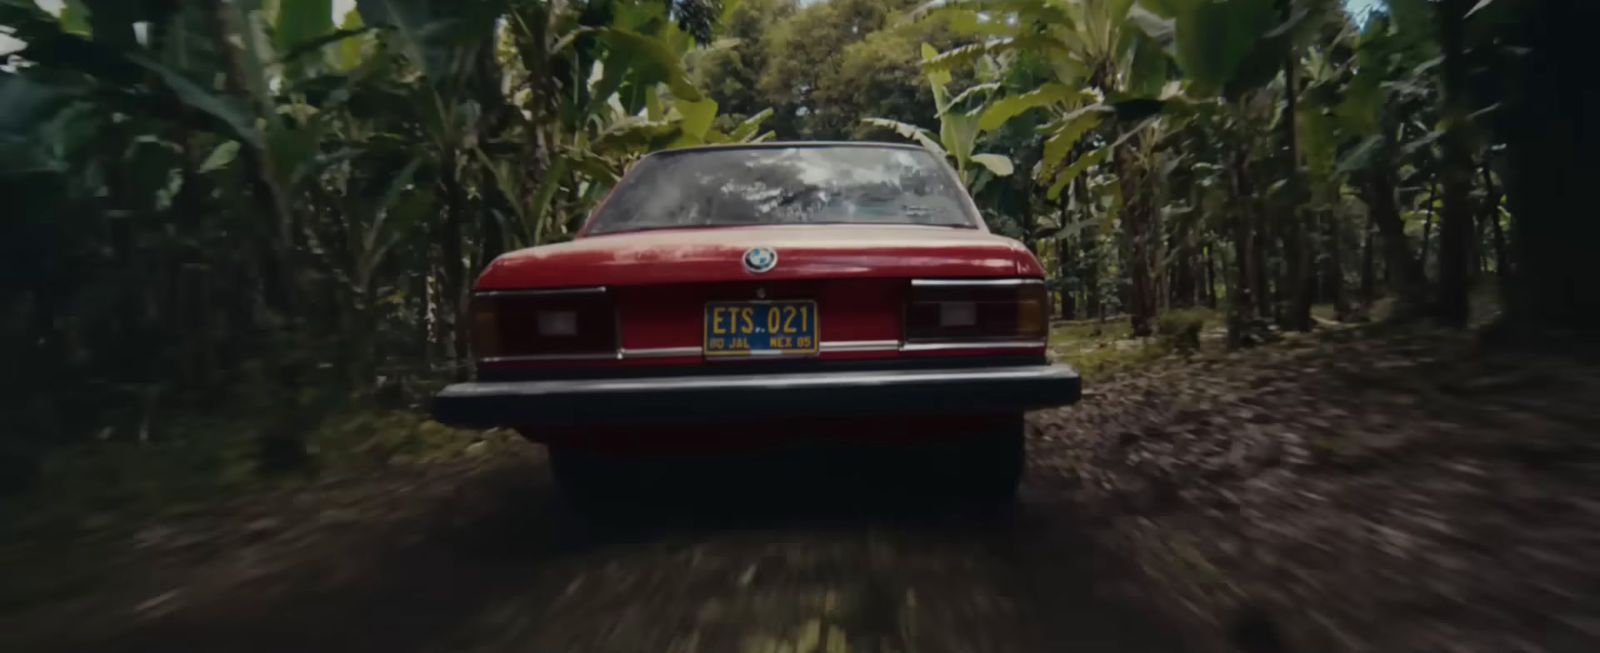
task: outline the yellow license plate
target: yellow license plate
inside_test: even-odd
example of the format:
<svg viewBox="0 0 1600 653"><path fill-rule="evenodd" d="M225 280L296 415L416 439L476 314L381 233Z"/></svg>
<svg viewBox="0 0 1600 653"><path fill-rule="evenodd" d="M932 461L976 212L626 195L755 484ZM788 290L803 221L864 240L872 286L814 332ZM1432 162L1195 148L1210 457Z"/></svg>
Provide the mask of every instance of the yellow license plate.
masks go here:
<svg viewBox="0 0 1600 653"><path fill-rule="evenodd" d="M779 301L723 301L707 303L705 311L704 350L707 356L758 356L813 355L819 351L818 315L816 302L808 300L783 300Z"/></svg>

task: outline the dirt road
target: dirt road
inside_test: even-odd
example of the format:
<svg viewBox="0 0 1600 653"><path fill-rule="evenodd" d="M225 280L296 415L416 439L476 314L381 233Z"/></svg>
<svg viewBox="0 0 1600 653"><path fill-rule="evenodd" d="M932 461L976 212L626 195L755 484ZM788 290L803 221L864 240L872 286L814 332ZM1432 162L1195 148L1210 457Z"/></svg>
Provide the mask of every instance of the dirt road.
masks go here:
<svg viewBox="0 0 1600 653"><path fill-rule="evenodd" d="M1173 633L1135 605L1119 600L1106 580L1119 577L1115 558L1097 550L1075 523L1060 476L1036 474L1014 510L999 512L895 489L895 474L869 485L846 479L834 454L789 462L729 461L697 472L696 492L643 498L634 511L599 521L572 512L560 498L537 449L522 447L476 461L327 485L298 495L264 497L183 523L153 526L135 537L137 564L112 586L68 610L58 605L27 620L25 650L173 651L1078 651L1181 650Z"/></svg>

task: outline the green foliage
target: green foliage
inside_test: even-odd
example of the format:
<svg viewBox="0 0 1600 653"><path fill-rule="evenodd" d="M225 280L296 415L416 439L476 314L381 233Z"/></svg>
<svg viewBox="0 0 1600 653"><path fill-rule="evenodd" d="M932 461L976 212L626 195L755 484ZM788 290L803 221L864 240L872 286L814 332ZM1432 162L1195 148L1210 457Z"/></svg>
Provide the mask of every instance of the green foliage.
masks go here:
<svg viewBox="0 0 1600 653"><path fill-rule="evenodd" d="M446 461L486 454L500 453L521 444L521 436L509 430L496 430L481 433L457 430L421 417L414 412L401 410L355 411L334 415L323 421L307 438L325 474L348 474L365 472L392 466Z"/></svg>
<svg viewBox="0 0 1600 653"><path fill-rule="evenodd" d="M10 284L0 291L0 338L14 369L40 370L37 376L0 378L10 428L0 453L32 459L100 432L121 443L136 437L168 442L159 415L207 411L229 387L250 380L275 407L251 435L250 455L307 449L304 435L330 407L296 389L314 385L334 396L371 396L384 388L456 376L467 352L457 322L473 270L506 249L566 238L631 161L648 151L670 146L763 139L764 110L719 124L719 102L703 97L685 65L722 10L711 2L642 0L602 3L552 3L535 0L360 0L336 29L329 0L285 0L274 3L134 3L88 0L69 3L58 19L27 0L0 1L0 24L26 44L0 78L0 186L21 219L0 222L0 243Z"/></svg>
<svg viewBox="0 0 1600 653"><path fill-rule="evenodd" d="M789 138L846 139L860 126L859 118L877 114L877 106L926 112L925 105L912 105L922 85L914 72L919 57L915 48L930 26L894 26L894 12L912 5L911 0L837 0L824 3L812 3L775 22L765 36L764 64L758 86L767 103L775 107L782 135ZM913 117L894 113L899 118Z"/></svg>
<svg viewBox="0 0 1600 653"><path fill-rule="evenodd" d="M794 0L744 0L731 4L720 22L718 36L733 42L723 47L715 47L701 52L691 58L691 72L697 85L717 100L725 113L738 117L752 116L773 105L760 88L761 78L766 68L770 49L768 43L774 24L795 12L797 6Z"/></svg>
<svg viewBox="0 0 1600 653"><path fill-rule="evenodd" d="M1135 339L1127 322L1078 321L1053 325L1051 332L1051 349L1055 359L1076 369L1090 386L1116 373L1133 369L1159 360L1167 356L1171 349L1151 339Z"/></svg>
<svg viewBox="0 0 1600 653"><path fill-rule="evenodd" d="M1368 249L1363 277L1370 288L1380 262L1401 294L1415 295L1417 241L1429 246L1422 224L1435 207L1444 144L1454 144L1457 190L1472 152L1464 155L1462 116L1440 125L1440 5L1422 0L1398 0L1358 29L1335 0L962 0L927 4L913 14L924 21L938 18L971 39L926 58L924 69L935 83L966 72L1002 83L977 95L979 121L971 127L958 115L942 122L940 145L959 161L962 153L946 141L975 132L1007 145L1012 159L1032 163L1028 183L1008 185L1017 195L985 196L987 179L967 178L997 228L1035 248L1060 277L1053 283L1093 312L1114 304L1127 308L1138 333L1148 333L1166 304L1188 305L1229 285L1230 327L1239 334L1270 317L1289 328L1310 329L1311 294L1340 293L1353 242ZM1502 2L1464 12L1481 18L1465 30L1479 47L1490 47L1482 25L1506 20ZM1078 228L1090 224L1118 228L1120 237L1110 245ZM1382 239L1362 238L1356 220L1365 210ZM1453 241L1448 259L1461 270L1462 241ZM908 137L929 140L927 133L883 121ZM1209 290L1198 293L1203 261ZM1493 113L1493 104L1479 100L1480 115ZM935 109L952 103L936 92ZM1364 205L1351 210L1353 195L1360 195ZM1312 291L1314 277L1332 277ZM1480 233L1477 248L1491 246Z"/></svg>
<svg viewBox="0 0 1600 653"><path fill-rule="evenodd" d="M830 125L839 125L845 136L852 138L883 138L889 135L865 126L858 118L865 116L883 116L914 124L931 125L937 122L933 91L923 78L921 68L921 47L925 42L941 48L957 43L957 37L943 20L911 21L898 20L891 17L883 28L867 35L845 49L834 72L824 77L818 92L820 119Z"/></svg>
<svg viewBox="0 0 1600 653"><path fill-rule="evenodd" d="M980 127L982 108L966 109L962 107L970 98L983 96L994 85L979 85L960 95L951 98L949 86L953 78L949 72L938 69L928 69L925 74L932 96L940 125L937 140L929 131L916 126L884 118L863 118L865 124L892 129L904 137L914 140L936 154L952 159L959 175L969 187L979 187L990 178L1011 176L1015 166L1010 158L999 154L975 152L979 142L986 131ZM924 63L933 59L939 54L932 45L924 43L921 47Z"/></svg>
<svg viewBox="0 0 1600 653"><path fill-rule="evenodd" d="M1078 98L1079 91L1058 83L1046 83L1038 88L1023 94L999 99L987 105L981 116L978 124L980 129L987 131L996 130L1012 119L1029 110L1065 103Z"/></svg>
<svg viewBox="0 0 1600 653"><path fill-rule="evenodd" d="M1156 334L1175 351L1182 353L1192 353L1200 348L1200 337L1206 321L1211 316L1208 311L1196 309L1170 311L1161 315L1156 325Z"/></svg>
<svg viewBox="0 0 1600 653"><path fill-rule="evenodd" d="M278 52L289 52L315 40L335 32L332 20L332 0L280 0L275 33L275 46Z"/></svg>
<svg viewBox="0 0 1600 653"><path fill-rule="evenodd" d="M1257 47L1277 22L1278 12L1272 0L1178 0L1171 2L1176 34L1176 61L1199 95L1215 94L1250 70L1262 68L1246 60L1252 56L1268 59L1281 55L1281 49Z"/></svg>

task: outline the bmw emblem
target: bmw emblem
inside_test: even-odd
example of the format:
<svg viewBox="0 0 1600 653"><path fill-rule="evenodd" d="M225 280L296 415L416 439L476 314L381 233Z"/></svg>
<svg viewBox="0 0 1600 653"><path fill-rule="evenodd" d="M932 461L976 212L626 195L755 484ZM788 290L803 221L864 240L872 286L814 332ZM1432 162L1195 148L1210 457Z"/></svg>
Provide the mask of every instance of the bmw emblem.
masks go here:
<svg viewBox="0 0 1600 653"><path fill-rule="evenodd" d="M775 250L765 247L756 247L746 251L743 256L743 263L747 270L753 273L765 273L775 268L778 262L778 255Z"/></svg>

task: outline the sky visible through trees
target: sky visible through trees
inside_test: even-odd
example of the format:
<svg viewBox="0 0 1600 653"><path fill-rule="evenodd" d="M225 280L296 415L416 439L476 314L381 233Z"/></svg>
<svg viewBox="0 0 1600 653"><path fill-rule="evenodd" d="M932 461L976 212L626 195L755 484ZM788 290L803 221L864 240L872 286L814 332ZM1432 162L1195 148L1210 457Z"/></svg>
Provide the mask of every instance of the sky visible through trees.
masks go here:
<svg viewBox="0 0 1600 653"><path fill-rule="evenodd" d="M1359 20L1364 20L1369 13L1381 7L1384 0L1344 0L1347 11L1354 17Z"/></svg>

